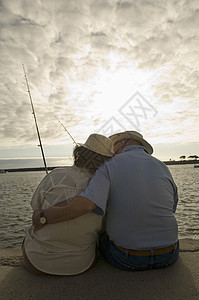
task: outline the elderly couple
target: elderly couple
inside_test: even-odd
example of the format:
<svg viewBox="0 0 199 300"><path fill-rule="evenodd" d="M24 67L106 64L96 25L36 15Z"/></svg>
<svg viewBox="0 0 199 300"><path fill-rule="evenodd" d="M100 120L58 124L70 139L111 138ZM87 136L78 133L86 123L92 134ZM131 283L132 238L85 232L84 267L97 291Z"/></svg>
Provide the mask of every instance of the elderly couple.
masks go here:
<svg viewBox="0 0 199 300"><path fill-rule="evenodd" d="M22 247L25 266L32 272L39 275L74 275L82 273L93 267L96 261L96 243L104 258L112 265L122 270L135 271L162 268L166 267L177 261L179 254L178 227L174 214L177 206L178 199L177 188L167 167L162 162L151 156L153 148L137 131L126 131L112 135L108 138L98 134L91 134L84 144L78 144L73 151L74 161L74 166L54 169L50 174L46 175L37 188L32 198L31 205L34 211L32 219L34 224L27 231Z"/></svg>

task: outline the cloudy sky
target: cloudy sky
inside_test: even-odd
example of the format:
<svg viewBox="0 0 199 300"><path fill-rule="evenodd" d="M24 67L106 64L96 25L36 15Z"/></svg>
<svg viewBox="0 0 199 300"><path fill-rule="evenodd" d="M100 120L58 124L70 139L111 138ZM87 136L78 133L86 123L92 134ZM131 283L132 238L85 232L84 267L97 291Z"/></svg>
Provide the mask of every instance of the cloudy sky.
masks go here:
<svg viewBox="0 0 199 300"><path fill-rule="evenodd" d="M72 153L73 143L67 133L54 116L55 114L77 142L84 142L89 134L96 132L107 135L124 130L138 130L154 147L156 157L163 160L178 159L180 155L199 155L199 91L198 87L199 77L199 33L199 1L195 0L131 0L127 1L107 0L0 0L0 7L0 167L29 166L38 166L41 156L33 117L22 66L24 64L29 83L43 145L48 164L61 164Z"/></svg>

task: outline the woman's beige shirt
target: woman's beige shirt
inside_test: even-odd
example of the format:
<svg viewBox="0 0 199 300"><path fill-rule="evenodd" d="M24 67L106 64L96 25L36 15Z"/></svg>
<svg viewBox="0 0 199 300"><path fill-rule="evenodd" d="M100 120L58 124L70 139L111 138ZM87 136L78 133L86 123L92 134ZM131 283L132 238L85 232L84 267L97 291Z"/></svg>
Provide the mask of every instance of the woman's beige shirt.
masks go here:
<svg viewBox="0 0 199 300"><path fill-rule="evenodd" d="M101 229L102 217L91 212L72 220L54 224L48 224L43 228L35 232L33 226L27 229L24 245L27 256L33 265L40 270L47 273L61 275L74 275L82 272L88 269L93 262L95 257L96 242L98 237L98 233ZM46 209L51 206L70 198L80 193L87 185L92 175L86 171L73 166L74 167L57 168L47 175L46 175L37 188L32 198L31 203L33 210L39 208Z"/></svg>

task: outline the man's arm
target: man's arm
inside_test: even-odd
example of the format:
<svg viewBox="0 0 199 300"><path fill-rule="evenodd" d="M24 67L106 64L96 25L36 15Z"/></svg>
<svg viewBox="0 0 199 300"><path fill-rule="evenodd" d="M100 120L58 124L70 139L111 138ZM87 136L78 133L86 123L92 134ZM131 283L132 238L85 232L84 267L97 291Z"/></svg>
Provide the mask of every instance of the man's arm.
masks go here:
<svg viewBox="0 0 199 300"><path fill-rule="evenodd" d="M47 220L47 224L52 224L70 220L83 215L89 212L90 212L96 208L96 206L93 202L86 198L81 196L75 196L75 197L60 203L55 206L49 208L44 211L44 216ZM32 217L33 225L34 225L36 230L37 230L44 227L42 226L46 226L40 223L40 214L41 210L35 210Z"/></svg>
<svg viewBox="0 0 199 300"><path fill-rule="evenodd" d="M75 197L60 203L55 206L49 208L44 211L44 216L47 220L47 224L51 224L64 221L70 220L85 214L92 211L96 209L95 213L99 213L103 215L106 209L106 205L109 193L110 183L108 172L105 165L104 165L97 170L87 186L86 190L79 195ZM45 225L41 225L40 218L40 214L41 210L38 210L33 213L33 224L36 230L41 228Z"/></svg>

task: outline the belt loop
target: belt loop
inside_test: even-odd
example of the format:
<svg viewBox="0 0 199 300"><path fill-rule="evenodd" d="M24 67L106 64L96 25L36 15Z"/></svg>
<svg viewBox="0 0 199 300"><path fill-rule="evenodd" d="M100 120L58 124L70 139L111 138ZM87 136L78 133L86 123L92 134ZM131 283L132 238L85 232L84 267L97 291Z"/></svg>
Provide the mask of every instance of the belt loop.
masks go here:
<svg viewBox="0 0 199 300"><path fill-rule="evenodd" d="M154 261L154 249L151 249L151 253L150 262L150 267L152 270L152 268Z"/></svg>

